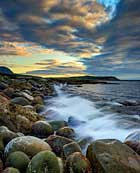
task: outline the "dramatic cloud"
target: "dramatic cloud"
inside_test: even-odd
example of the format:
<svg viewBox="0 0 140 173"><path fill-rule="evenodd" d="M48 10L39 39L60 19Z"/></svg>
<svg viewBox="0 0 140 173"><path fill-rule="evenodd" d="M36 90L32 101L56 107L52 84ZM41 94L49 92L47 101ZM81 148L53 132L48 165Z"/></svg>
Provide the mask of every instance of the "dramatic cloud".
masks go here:
<svg viewBox="0 0 140 173"><path fill-rule="evenodd" d="M32 0L18 0L14 1L10 0L4 0L0 2L0 63L3 64L2 59L5 58L9 59L9 64L11 64L10 56L15 57L15 67L13 68L16 72L20 72L34 74L54 74L56 73L60 75L81 74L110 75L116 75L120 77L136 76L138 77L140 61L139 63L140 45L140 0L38 0L40 1ZM17 66L25 63L24 69L20 70ZM26 63L23 59L24 56L26 59ZM5 65L8 64L6 59ZM21 55L21 63L19 58ZM45 59L47 61L40 61Z"/></svg>
<svg viewBox="0 0 140 173"><path fill-rule="evenodd" d="M39 65L37 66L41 69L39 70L35 70L27 72L25 73L27 74L43 76L65 76L63 75L67 76L80 75L85 75L85 73L83 71L87 68L82 64L84 63L74 61L64 62L61 61L57 59L52 59L50 60L45 60L37 63L34 65Z"/></svg>

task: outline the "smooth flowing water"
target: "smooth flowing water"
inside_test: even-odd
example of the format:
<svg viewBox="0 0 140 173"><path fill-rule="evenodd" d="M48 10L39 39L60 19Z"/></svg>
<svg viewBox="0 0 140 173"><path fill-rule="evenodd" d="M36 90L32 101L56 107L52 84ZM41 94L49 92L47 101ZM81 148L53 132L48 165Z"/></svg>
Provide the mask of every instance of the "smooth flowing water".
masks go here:
<svg viewBox="0 0 140 173"><path fill-rule="evenodd" d="M140 129L140 118L138 114L130 115L122 112L112 111L117 108L125 109L123 105L115 100L116 99L121 98L117 89L113 89L114 95L118 92L117 97L114 96L114 99L112 99L112 94L106 92L109 90L107 88L105 93L105 91L99 92L99 89L103 89L103 87L111 87L110 85L98 85L98 87L94 85L84 85L83 87L79 88L75 86L55 85L55 89L57 94L58 95L47 100L48 105L47 108L47 112L49 112L49 118L56 120L63 120L68 121L72 118L77 123L76 125L70 124L75 130L78 138L92 137L93 139L97 139L114 138L119 140L124 141L127 136L131 133L139 129ZM115 87L117 88L121 86L112 85L112 88ZM95 88L98 88L97 92ZM99 95L103 96L104 94L104 98ZM98 94L98 99L96 98ZM137 97L137 102L139 99ZM128 96L128 92L126 95ZM131 108L132 109L133 105Z"/></svg>

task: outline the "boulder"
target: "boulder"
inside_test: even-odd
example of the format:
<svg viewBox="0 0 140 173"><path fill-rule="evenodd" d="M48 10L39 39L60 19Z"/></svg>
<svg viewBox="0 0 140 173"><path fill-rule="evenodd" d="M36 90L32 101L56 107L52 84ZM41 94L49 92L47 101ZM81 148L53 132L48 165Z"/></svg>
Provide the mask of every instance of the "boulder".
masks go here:
<svg viewBox="0 0 140 173"><path fill-rule="evenodd" d="M68 119L68 125L75 127L85 123L85 121L83 121L79 120L72 116L71 115Z"/></svg>
<svg viewBox="0 0 140 173"><path fill-rule="evenodd" d="M38 173L60 173L60 169L57 157L56 156L53 152L49 151L44 151L40 152L34 156L28 166L26 173L35 173L33 172Z"/></svg>
<svg viewBox="0 0 140 173"><path fill-rule="evenodd" d="M73 139L75 137L75 133L73 129L69 127L63 127L59 129L56 131L56 133L57 135L62 136Z"/></svg>
<svg viewBox="0 0 140 173"><path fill-rule="evenodd" d="M0 173L19 173L21 172L17 169L12 167L9 167L5 169Z"/></svg>
<svg viewBox="0 0 140 173"><path fill-rule="evenodd" d="M67 158L66 163L66 172L69 173L92 173L92 169L89 161L85 156L78 152L76 152L72 154ZM108 173L110 173L109 171Z"/></svg>
<svg viewBox="0 0 140 173"><path fill-rule="evenodd" d="M79 144L75 143L77 142L72 142L70 143L69 143L63 146L63 149L64 155L66 158L70 155L75 152L82 152L80 147Z"/></svg>
<svg viewBox="0 0 140 173"><path fill-rule="evenodd" d="M16 97L10 101L12 102L10 103L21 105L23 106L30 105L30 103L26 98L22 97Z"/></svg>
<svg viewBox="0 0 140 173"><path fill-rule="evenodd" d="M56 131L61 128L64 127L68 126L67 122L62 120L63 121L53 121L49 122L52 126L54 130L55 131Z"/></svg>
<svg viewBox="0 0 140 173"><path fill-rule="evenodd" d="M3 90L7 88L8 86L6 83L2 82L0 82L0 90Z"/></svg>
<svg viewBox="0 0 140 173"><path fill-rule="evenodd" d="M45 110L45 106L40 104L38 104L34 106L35 109L37 113L40 113L44 111Z"/></svg>
<svg viewBox="0 0 140 173"><path fill-rule="evenodd" d="M91 163L93 170L94 173L126 173L124 172L131 173L139 173L140 171L140 156L139 156L130 148L126 145L117 140L111 139L106 139L102 140L99 140L95 141L88 146L87 153L87 157Z"/></svg>
<svg viewBox="0 0 140 173"><path fill-rule="evenodd" d="M35 122L32 126L32 134L40 138L45 138L54 133L52 126L47 122L45 121L40 121L42 120Z"/></svg>
<svg viewBox="0 0 140 173"><path fill-rule="evenodd" d="M33 101L32 102L33 105L39 104L43 105L44 103L43 98L40 96L35 96Z"/></svg>
<svg viewBox="0 0 140 173"><path fill-rule="evenodd" d="M34 97L33 97L27 93L23 91L21 92L20 93L21 97L23 97L30 101L33 101L34 99Z"/></svg>
<svg viewBox="0 0 140 173"><path fill-rule="evenodd" d="M15 151L17 152L12 152L8 157L6 160L5 166L8 167L12 167L16 168L22 172L25 173L28 165L30 161L29 157L24 153L20 151Z"/></svg>
<svg viewBox="0 0 140 173"><path fill-rule="evenodd" d="M5 154L8 155L13 152L17 151L21 151L28 155L29 157L33 157L35 155L39 152L42 151L47 150L51 151L51 146L50 148L49 144L38 138L31 136L20 136L22 137L18 137L10 141L5 148Z"/></svg>
<svg viewBox="0 0 140 173"><path fill-rule="evenodd" d="M6 126L0 126L0 136L1 136L3 140L3 144L6 145L8 142L17 137L17 134L8 129Z"/></svg>
<svg viewBox="0 0 140 173"><path fill-rule="evenodd" d="M4 94L10 98L13 98L14 96L14 94L15 90L13 88L9 87L7 88L3 91Z"/></svg>
<svg viewBox="0 0 140 173"><path fill-rule="evenodd" d="M52 148L52 149L58 156L62 156L63 158L63 146L66 144L73 142L73 140L60 136L56 135L52 135L50 136L46 139L45 140Z"/></svg>

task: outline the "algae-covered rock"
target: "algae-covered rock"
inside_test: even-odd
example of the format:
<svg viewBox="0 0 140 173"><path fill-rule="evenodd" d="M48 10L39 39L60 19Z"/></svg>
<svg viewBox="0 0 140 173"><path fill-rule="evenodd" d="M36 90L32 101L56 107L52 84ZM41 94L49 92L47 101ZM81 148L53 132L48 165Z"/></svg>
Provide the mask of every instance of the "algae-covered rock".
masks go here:
<svg viewBox="0 0 140 173"><path fill-rule="evenodd" d="M134 150L139 156L140 154L140 141L125 141L124 143Z"/></svg>
<svg viewBox="0 0 140 173"><path fill-rule="evenodd" d="M60 173L60 169L57 157L56 156L53 152L49 151L43 151L39 153L34 156L28 166L27 171L26 173Z"/></svg>
<svg viewBox="0 0 140 173"><path fill-rule="evenodd" d="M60 170L60 173L64 173L65 172L64 168L64 164L63 160L59 157L57 157Z"/></svg>
<svg viewBox="0 0 140 173"><path fill-rule="evenodd" d="M30 161L29 157L24 153L20 151L15 151L17 152L13 152L10 154L9 155L6 160L5 166L8 167L12 167L16 168L22 172L24 172L22 173L26 172L27 167Z"/></svg>
<svg viewBox="0 0 140 173"><path fill-rule="evenodd" d="M30 157L32 157L38 153L38 152L46 150L50 150L51 152L51 148L48 143L47 143L40 139L36 137L30 136L21 136L23 137L18 137L10 141L5 148L5 154L8 155L13 152L17 151L21 151L25 153Z"/></svg>
<svg viewBox="0 0 140 173"><path fill-rule="evenodd" d="M40 96L35 96L33 101L32 102L33 105L39 104L43 105L44 103L43 98Z"/></svg>
<svg viewBox="0 0 140 173"><path fill-rule="evenodd" d="M63 127L69 126L68 125L66 121L52 121L50 122L49 122L52 126L54 130L55 131Z"/></svg>
<svg viewBox="0 0 140 173"><path fill-rule="evenodd" d="M72 143L69 143L63 146L63 149L64 155L66 158L70 155L75 152L82 152L80 147L78 143L74 142L70 142Z"/></svg>
<svg viewBox="0 0 140 173"><path fill-rule="evenodd" d="M95 141L89 145L87 152L87 157L91 163L94 171L94 173L135 173L139 173L140 171L140 156L139 156L130 148L126 145L117 140L111 139L108 139L104 140L99 140Z"/></svg>
<svg viewBox="0 0 140 173"><path fill-rule="evenodd" d="M56 135L52 135L50 136L46 139L45 140L51 147L55 153L59 156L63 156L63 146L66 144L73 142L73 140L60 136Z"/></svg>
<svg viewBox="0 0 140 173"><path fill-rule="evenodd" d="M10 101L12 102L10 103L21 105L23 106L30 105L30 103L26 98L22 97L16 97Z"/></svg>
<svg viewBox="0 0 140 173"><path fill-rule="evenodd" d="M0 173L19 173L21 172L17 169L12 167L10 167L5 169Z"/></svg>
<svg viewBox="0 0 140 173"><path fill-rule="evenodd" d="M59 129L56 131L56 133L57 135L62 136L73 139L75 137L75 133L73 129L69 127L63 127Z"/></svg>
<svg viewBox="0 0 140 173"><path fill-rule="evenodd" d="M67 158L66 163L66 172L69 173L92 173L92 169L89 161L85 156L78 152L76 152L72 154Z"/></svg>
<svg viewBox="0 0 140 173"><path fill-rule="evenodd" d="M0 136L2 137L4 145L6 145L8 142L17 137L17 134L8 129L6 126L0 126Z"/></svg>
<svg viewBox="0 0 140 173"><path fill-rule="evenodd" d="M35 122L32 126L32 134L40 138L45 138L54 133L52 126L47 122L45 121L39 121Z"/></svg>

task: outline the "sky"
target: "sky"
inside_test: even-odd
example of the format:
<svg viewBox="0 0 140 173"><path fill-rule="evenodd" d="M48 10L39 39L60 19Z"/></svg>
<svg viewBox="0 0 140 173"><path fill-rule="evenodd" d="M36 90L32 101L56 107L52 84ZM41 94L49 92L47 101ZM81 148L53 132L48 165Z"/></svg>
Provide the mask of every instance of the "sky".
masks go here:
<svg viewBox="0 0 140 173"><path fill-rule="evenodd" d="M13 70L16 73L46 77L77 76L91 75L98 76L115 76L121 79L140 79L140 0L0 0L0 66L6 66Z"/></svg>

